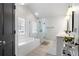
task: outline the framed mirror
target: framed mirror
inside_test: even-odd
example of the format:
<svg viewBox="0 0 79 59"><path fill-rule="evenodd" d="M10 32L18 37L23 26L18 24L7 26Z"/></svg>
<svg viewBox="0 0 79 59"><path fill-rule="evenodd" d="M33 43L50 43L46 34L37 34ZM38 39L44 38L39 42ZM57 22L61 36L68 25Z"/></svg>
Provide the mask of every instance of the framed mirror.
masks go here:
<svg viewBox="0 0 79 59"><path fill-rule="evenodd" d="M67 27L69 31L73 32L74 30L74 12L73 10L71 15L69 15L69 20L67 20Z"/></svg>

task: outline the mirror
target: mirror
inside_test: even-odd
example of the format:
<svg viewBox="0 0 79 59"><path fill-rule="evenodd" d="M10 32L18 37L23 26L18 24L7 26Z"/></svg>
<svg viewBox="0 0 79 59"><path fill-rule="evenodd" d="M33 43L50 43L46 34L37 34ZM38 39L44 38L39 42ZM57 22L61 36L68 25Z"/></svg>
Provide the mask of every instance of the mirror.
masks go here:
<svg viewBox="0 0 79 59"><path fill-rule="evenodd" d="M74 11L72 11L72 33L74 30Z"/></svg>
<svg viewBox="0 0 79 59"><path fill-rule="evenodd" d="M67 20L67 30L73 32L74 30L74 12L73 10L71 15L69 15L69 20Z"/></svg>

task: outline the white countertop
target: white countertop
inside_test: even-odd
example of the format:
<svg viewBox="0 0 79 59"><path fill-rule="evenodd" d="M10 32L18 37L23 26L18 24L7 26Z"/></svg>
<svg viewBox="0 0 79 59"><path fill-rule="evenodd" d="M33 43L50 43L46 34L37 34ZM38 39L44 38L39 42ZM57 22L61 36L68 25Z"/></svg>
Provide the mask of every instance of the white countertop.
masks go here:
<svg viewBox="0 0 79 59"><path fill-rule="evenodd" d="M68 36L70 35L66 34L65 32L61 32L57 34L56 37L61 37L62 38L66 36ZM70 37L75 37L72 35L71 34Z"/></svg>

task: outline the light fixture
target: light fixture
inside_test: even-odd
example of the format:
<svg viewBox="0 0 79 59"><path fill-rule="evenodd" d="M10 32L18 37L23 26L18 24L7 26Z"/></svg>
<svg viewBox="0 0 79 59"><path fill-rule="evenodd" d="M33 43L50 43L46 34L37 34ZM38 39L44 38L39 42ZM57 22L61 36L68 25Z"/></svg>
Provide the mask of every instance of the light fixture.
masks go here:
<svg viewBox="0 0 79 59"><path fill-rule="evenodd" d="M69 8L68 7L67 15L71 15L73 10L74 11L75 11L79 10L79 6L74 6Z"/></svg>
<svg viewBox="0 0 79 59"><path fill-rule="evenodd" d="M66 15L65 20L69 20L70 15L72 15L72 11L78 11L79 10L79 6L72 6L70 7L69 7Z"/></svg>
<svg viewBox="0 0 79 59"><path fill-rule="evenodd" d="M34 13L37 18L39 14L38 13L38 12L36 12Z"/></svg>

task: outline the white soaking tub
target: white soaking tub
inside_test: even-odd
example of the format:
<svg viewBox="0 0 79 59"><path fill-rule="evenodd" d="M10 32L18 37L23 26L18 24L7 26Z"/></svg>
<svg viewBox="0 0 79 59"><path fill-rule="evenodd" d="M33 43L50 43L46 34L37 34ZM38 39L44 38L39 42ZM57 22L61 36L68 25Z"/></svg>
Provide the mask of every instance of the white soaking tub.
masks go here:
<svg viewBox="0 0 79 59"><path fill-rule="evenodd" d="M40 45L40 39L28 38L29 39L24 42L18 44L18 56L25 56L34 49Z"/></svg>

